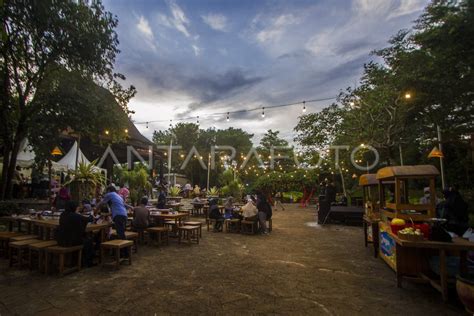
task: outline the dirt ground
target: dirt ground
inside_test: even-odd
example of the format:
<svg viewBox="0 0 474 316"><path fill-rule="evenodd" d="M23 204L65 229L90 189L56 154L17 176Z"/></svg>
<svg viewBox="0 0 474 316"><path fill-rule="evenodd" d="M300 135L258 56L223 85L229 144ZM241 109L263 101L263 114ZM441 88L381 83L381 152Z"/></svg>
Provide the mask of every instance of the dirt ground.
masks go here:
<svg viewBox="0 0 474 316"><path fill-rule="evenodd" d="M162 314L300 314L323 315L451 315L464 313L462 308L456 301L443 305L440 294L428 286L405 283L403 290L396 287L395 274L379 259L373 258L371 248L364 248L361 227L328 226L324 227L315 225L314 210L287 205L287 210L274 212L273 231L269 236L252 236L229 233L216 233L204 231L200 245L179 245L174 241L161 248L143 246L135 256L132 266L123 265L119 271L94 267L62 277L42 275L36 272L8 268L6 260L0 260L0 315L52 315L139 314L143 315Z"/></svg>

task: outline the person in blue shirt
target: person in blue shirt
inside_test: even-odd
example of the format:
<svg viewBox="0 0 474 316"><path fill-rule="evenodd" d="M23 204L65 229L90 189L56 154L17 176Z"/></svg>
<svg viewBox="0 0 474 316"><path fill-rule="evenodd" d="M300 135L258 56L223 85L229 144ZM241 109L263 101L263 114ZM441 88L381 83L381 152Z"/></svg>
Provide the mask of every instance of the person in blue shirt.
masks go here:
<svg viewBox="0 0 474 316"><path fill-rule="evenodd" d="M101 205L108 204L111 211L112 219L117 232L117 235L120 239L125 240L125 231L127 220L127 208L133 208L126 204L121 196L116 192L116 187L112 186L107 187L107 192L102 199L95 207L99 209Z"/></svg>

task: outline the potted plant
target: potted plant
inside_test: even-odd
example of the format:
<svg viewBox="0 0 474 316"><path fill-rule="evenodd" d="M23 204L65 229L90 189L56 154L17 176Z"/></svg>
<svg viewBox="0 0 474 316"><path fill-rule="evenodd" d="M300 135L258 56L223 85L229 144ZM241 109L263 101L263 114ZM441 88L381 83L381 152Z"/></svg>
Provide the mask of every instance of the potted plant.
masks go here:
<svg viewBox="0 0 474 316"><path fill-rule="evenodd" d="M167 198L168 200L172 200L178 203L180 202L182 197L180 195L181 190L180 187L176 186L174 186L169 188L169 195Z"/></svg>
<svg viewBox="0 0 474 316"><path fill-rule="evenodd" d="M213 187L211 187L208 192L207 195L208 198L217 198L219 195L219 189L215 186Z"/></svg>
<svg viewBox="0 0 474 316"><path fill-rule="evenodd" d="M105 187L106 181L105 177L96 166L96 160L89 164L79 163L76 170L72 172L72 179L64 184L69 185L71 189L71 194L74 199L79 201L83 199L90 198L94 196L97 188L99 186Z"/></svg>

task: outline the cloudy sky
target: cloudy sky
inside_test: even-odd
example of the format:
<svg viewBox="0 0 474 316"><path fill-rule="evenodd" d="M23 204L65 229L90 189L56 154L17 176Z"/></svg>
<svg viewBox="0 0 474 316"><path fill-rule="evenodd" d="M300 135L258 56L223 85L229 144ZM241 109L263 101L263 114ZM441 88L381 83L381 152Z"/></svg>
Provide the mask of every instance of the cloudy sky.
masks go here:
<svg viewBox="0 0 474 316"><path fill-rule="evenodd" d="M136 85L138 92L129 107L136 112L132 117L135 122L150 122L147 129L146 124L136 125L150 139L154 129L166 129L173 119L173 124L184 118L189 122L195 122L198 115L201 127L226 128L232 126L253 133L256 142L268 128L280 130L283 137L291 141L294 135L292 130L302 112L302 105L266 110L264 119L259 111L230 115L230 121L226 122L226 115L210 114L333 97L346 87L355 85L362 71L363 64L371 60L370 51L387 46L388 39L400 29L409 28L429 1L423 0L305 0L286 1L272 0L170 0L152 1L106 0L105 7L119 18L118 32L121 52L116 63L116 70L127 76L127 83ZM316 112L331 101L307 104L308 112Z"/></svg>

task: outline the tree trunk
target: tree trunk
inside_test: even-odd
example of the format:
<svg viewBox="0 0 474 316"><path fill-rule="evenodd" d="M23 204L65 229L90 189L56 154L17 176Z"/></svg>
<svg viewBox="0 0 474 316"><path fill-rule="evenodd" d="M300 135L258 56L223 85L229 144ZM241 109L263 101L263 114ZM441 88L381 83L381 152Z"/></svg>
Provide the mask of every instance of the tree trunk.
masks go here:
<svg viewBox="0 0 474 316"><path fill-rule="evenodd" d="M7 175L10 163L11 145L10 143L4 143L3 154L3 158L2 175L0 185L0 200L6 199L5 198L6 194L7 182Z"/></svg>
<svg viewBox="0 0 474 316"><path fill-rule="evenodd" d="M5 191L5 199L11 199L12 197L12 181L14 174L16 166L18 152L19 152L21 142L23 133L20 134L22 135L17 134L14 141L11 153L10 160L7 172L7 177Z"/></svg>

